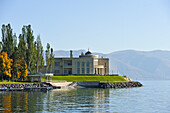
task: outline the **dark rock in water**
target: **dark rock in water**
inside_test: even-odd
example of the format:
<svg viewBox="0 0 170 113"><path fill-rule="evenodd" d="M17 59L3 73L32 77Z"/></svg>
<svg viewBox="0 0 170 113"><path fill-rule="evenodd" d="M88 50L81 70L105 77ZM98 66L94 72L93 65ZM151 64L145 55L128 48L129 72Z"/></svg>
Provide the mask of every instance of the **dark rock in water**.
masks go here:
<svg viewBox="0 0 170 113"><path fill-rule="evenodd" d="M135 87L139 87L144 86L139 82L118 82L116 83L101 83L99 84L99 88L126 88Z"/></svg>

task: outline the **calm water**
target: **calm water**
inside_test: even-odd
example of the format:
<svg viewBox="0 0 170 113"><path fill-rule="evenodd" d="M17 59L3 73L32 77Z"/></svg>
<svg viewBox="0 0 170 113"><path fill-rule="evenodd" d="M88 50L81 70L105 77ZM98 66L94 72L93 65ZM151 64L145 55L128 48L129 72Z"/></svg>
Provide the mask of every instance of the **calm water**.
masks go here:
<svg viewBox="0 0 170 113"><path fill-rule="evenodd" d="M115 112L116 113L122 113L126 112L133 113L131 112L146 113L169 113L170 111L170 81L142 81L141 83L145 86L140 88L117 89L76 89L63 91L53 90L55 91L41 92L18 92L20 91L12 92L0 92L0 112L39 112L66 112L70 113L75 112L87 112L104 113L106 112L111 113Z"/></svg>

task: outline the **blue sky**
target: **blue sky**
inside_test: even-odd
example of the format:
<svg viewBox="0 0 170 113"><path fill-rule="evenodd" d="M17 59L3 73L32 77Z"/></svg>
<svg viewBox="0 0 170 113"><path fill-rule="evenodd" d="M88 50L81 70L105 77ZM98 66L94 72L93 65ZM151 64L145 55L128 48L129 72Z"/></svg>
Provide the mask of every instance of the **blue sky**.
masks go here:
<svg viewBox="0 0 170 113"><path fill-rule="evenodd" d="M98 52L109 53L115 51L130 49L145 51L156 50L170 50L170 0L31 0L27 1L23 0L0 0L0 25L10 23L15 33L19 34L23 25L31 24L36 38L39 33L45 49L46 43L50 43L51 47L55 50L71 50L86 49L86 51L89 47L91 51ZM2 36L1 32L0 36Z"/></svg>

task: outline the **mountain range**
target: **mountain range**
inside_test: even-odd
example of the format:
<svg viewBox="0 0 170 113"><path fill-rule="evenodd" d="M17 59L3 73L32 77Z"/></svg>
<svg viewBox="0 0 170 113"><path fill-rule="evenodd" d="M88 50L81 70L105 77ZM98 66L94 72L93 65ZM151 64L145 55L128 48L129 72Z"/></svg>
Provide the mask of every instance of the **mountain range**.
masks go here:
<svg viewBox="0 0 170 113"><path fill-rule="evenodd" d="M92 54L97 55L99 55L99 57L104 57L109 58L109 62L110 68L109 70L110 74L119 74L123 76L124 75L133 79L134 80L159 80L170 79L170 51L154 50L156 51L142 51L128 50L124 50L122 51L118 51L107 54L92 52ZM69 57L70 53L70 51L58 50L56 51L54 51L55 57ZM73 50L73 55L74 57L78 57L82 52L84 53L87 51L83 50Z"/></svg>

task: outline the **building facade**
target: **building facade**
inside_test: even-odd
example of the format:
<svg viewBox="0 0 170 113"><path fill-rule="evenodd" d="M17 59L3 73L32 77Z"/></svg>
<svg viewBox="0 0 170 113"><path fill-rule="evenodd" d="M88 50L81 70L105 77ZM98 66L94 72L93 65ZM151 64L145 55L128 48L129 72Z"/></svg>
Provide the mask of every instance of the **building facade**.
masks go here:
<svg viewBox="0 0 170 113"><path fill-rule="evenodd" d="M109 74L109 59L107 58L98 58L98 55L94 55L89 51L86 52L84 56L83 54L76 58L73 58L72 51L70 51L70 57L68 58L54 58L54 66L53 73L56 75L72 75L70 74L77 75L87 75L94 74L105 75Z"/></svg>

